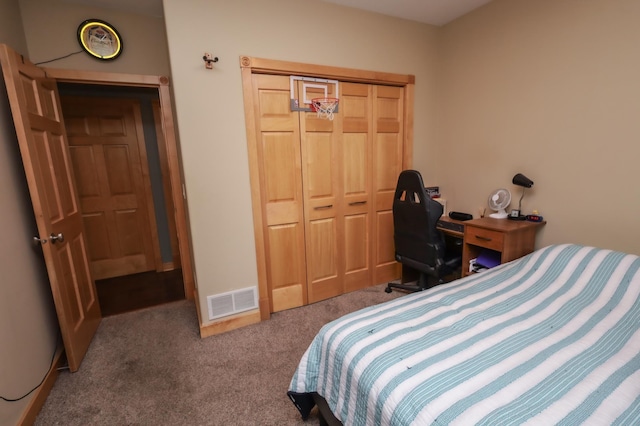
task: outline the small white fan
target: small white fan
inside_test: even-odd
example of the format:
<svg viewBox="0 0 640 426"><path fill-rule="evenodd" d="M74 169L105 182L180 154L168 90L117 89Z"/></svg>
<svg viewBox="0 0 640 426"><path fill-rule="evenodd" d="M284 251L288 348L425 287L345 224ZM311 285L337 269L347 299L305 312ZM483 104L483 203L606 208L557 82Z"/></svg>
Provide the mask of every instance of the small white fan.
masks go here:
<svg viewBox="0 0 640 426"><path fill-rule="evenodd" d="M494 191L490 196L488 202L490 208L497 212L490 214L490 217L500 219L504 219L508 217L508 212L507 214L506 209L509 205L511 200L511 193L506 189L502 188Z"/></svg>

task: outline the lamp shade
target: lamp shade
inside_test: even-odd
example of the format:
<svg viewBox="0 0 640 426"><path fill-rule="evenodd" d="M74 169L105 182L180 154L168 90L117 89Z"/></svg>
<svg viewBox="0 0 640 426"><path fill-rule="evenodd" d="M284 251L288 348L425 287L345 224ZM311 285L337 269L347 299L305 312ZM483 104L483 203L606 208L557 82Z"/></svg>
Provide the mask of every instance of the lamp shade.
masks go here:
<svg viewBox="0 0 640 426"><path fill-rule="evenodd" d="M534 182L522 174L518 173L513 177L512 182L513 184L524 187L529 188L534 184Z"/></svg>

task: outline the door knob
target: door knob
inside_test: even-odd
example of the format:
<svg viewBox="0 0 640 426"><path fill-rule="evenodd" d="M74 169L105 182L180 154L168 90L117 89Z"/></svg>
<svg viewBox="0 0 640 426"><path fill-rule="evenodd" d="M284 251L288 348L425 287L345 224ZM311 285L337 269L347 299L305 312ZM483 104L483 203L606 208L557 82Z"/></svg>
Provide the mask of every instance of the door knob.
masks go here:
<svg viewBox="0 0 640 426"><path fill-rule="evenodd" d="M49 240L51 240L52 244L54 244L57 242L64 242L64 237L62 233L58 233L58 234L51 233Z"/></svg>
<svg viewBox="0 0 640 426"><path fill-rule="evenodd" d="M34 236L33 239L34 244L38 245L39 244L45 245L48 241L48 239L42 239L37 236Z"/></svg>

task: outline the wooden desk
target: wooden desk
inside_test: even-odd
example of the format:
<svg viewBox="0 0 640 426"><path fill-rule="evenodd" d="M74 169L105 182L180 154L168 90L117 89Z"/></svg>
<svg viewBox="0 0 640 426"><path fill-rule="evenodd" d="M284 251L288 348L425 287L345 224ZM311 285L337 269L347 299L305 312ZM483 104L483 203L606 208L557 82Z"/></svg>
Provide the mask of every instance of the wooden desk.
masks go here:
<svg viewBox="0 0 640 426"><path fill-rule="evenodd" d="M445 234L453 237L462 239L463 243L462 254L462 277L469 275L469 260L477 258L484 248L500 252L500 263L505 263L530 253L534 250L536 231L547 222L538 223L525 221L514 221L506 219L495 219L488 217L466 221L460 221L452 219L447 216L442 216L439 221L463 225L464 231L460 232L440 225L436 228ZM401 282L404 283L417 280L418 272L403 265Z"/></svg>
<svg viewBox="0 0 640 426"><path fill-rule="evenodd" d="M469 275L469 261L477 257L485 249L490 249L500 253L500 263L505 263L530 253L534 250L536 231L547 222L512 221L507 219L497 219L487 217L463 222L465 226L463 246L462 271L464 277Z"/></svg>

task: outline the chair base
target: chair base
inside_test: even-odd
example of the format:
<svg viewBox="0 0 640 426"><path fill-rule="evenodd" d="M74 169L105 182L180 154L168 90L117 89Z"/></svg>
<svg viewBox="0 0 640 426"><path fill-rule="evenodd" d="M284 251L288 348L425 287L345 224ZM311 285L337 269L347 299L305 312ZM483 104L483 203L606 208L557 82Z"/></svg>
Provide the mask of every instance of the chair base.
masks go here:
<svg viewBox="0 0 640 426"><path fill-rule="evenodd" d="M386 293L391 293L395 287L395 289L411 292L417 292L429 289L438 285L442 284L461 278L461 268L456 268L453 270L449 270L439 278L434 277L425 273L420 272L418 276L418 280L411 284L411 281L398 283L394 282L389 282L385 290Z"/></svg>
<svg viewBox="0 0 640 426"><path fill-rule="evenodd" d="M436 279L425 274L421 273L418 279L415 284L403 283L396 283L392 282L388 283L385 289L385 293L391 293L394 288L396 289L403 290L409 292L417 292L425 290L433 287L444 282L442 279Z"/></svg>

